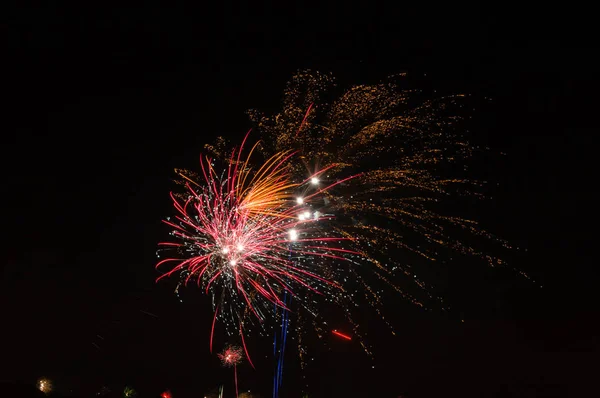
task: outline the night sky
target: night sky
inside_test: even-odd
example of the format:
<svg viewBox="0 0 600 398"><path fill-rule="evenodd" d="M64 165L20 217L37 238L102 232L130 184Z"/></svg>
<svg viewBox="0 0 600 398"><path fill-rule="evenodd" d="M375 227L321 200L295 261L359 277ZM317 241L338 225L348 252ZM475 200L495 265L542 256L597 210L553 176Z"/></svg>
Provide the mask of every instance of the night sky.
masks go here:
<svg viewBox="0 0 600 398"><path fill-rule="evenodd" d="M376 362L369 361L355 341L348 343L332 338L308 370L310 397L442 397L583 397L592 388L599 345L598 309L594 306L596 213L597 179L591 175L596 153L598 80L593 62L598 46L586 40L581 15L565 18L564 11L491 9L424 4L391 9L373 7L362 9L300 2L275 9L259 5L178 7L168 2L146 2L143 6L98 9L54 6L14 8L5 15L2 70L2 181L3 237L2 242L0 380L34 383L40 375L53 379L64 395L90 396L104 385L116 389L130 383L144 396L156 397L167 387L178 397L197 397L224 382L231 389L232 374L207 352L211 310L207 297L189 291L183 304L174 296L172 283L155 284L155 248L167 233L160 220L171 214L170 193L173 167L195 168L202 145L222 134L236 140L250 128L246 109L278 110L286 81L300 68L332 72L342 84L372 83L401 70L440 92L468 92L479 98L471 133L475 143L506 154L481 160L477 167L483 177L497 183L493 199L474 210L485 227L527 250L515 254L511 264L531 274L536 284L517 278L511 272L457 264L441 282L456 313L449 315L435 312L424 314L399 301L385 303L401 322L396 339L376 330ZM240 386L271 396L272 362L257 358L258 370L240 367ZM284 397L297 397L304 384L293 358L284 374ZM561 19L582 29L568 29Z"/></svg>

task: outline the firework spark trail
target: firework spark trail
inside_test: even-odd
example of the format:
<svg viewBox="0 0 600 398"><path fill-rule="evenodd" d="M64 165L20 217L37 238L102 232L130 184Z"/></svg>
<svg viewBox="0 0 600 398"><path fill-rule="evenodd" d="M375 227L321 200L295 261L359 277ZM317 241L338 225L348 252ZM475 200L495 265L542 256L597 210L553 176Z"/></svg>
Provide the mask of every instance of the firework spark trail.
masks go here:
<svg viewBox="0 0 600 398"><path fill-rule="evenodd" d="M343 333L336 331L338 330L333 330L332 332L333 334L342 338L346 340L351 340L351 337Z"/></svg>

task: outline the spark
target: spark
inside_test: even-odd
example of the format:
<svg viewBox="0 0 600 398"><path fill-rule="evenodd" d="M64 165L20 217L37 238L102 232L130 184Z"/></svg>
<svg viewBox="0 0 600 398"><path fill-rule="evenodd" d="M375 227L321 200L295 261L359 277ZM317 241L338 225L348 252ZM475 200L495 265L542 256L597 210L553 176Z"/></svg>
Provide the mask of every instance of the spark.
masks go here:
<svg viewBox="0 0 600 398"><path fill-rule="evenodd" d="M351 340L351 337L347 335L337 331L338 330L332 330L332 333L342 338L347 340Z"/></svg>
<svg viewBox="0 0 600 398"><path fill-rule="evenodd" d="M152 313L144 310L140 310L140 312L144 314L158 319L159 317L159 316Z"/></svg>
<svg viewBox="0 0 600 398"><path fill-rule="evenodd" d="M289 229L289 239L292 241L296 241L298 237L298 234L296 230L295 229L291 229L290 231Z"/></svg>
<svg viewBox="0 0 600 398"><path fill-rule="evenodd" d="M125 386L123 394L125 398L134 398L138 395L136 390L129 386Z"/></svg>

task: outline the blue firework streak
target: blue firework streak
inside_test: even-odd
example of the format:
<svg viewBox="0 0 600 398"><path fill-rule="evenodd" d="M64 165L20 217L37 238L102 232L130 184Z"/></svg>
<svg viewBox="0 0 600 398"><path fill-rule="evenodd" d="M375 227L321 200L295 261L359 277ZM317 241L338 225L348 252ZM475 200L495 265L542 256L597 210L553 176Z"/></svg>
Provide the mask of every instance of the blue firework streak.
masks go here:
<svg viewBox="0 0 600 398"><path fill-rule="evenodd" d="M284 291L283 301L284 305L281 309L281 325L279 342L280 344L278 348L277 331L274 335L274 356L276 359L276 364L274 373L273 398L279 398L279 391L281 387L283 378L283 368L285 351L289 322L289 311L285 308L289 308L289 304L291 303L291 296L288 295L287 291ZM276 304L274 310L277 317L280 308ZM291 249L289 257L291 259L292 254Z"/></svg>
<svg viewBox="0 0 600 398"><path fill-rule="evenodd" d="M281 387L283 378L283 369L288 330L289 322L289 311L283 308L281 310L281 318L282 320L279 341L277 338L277 332L274 336L274 354L276 361L273 390L273 398L279 398L279 391ZM288 309L291 300L286 291L283 300ZM279 309L276 305L275 309L276 313Z"/></svg>

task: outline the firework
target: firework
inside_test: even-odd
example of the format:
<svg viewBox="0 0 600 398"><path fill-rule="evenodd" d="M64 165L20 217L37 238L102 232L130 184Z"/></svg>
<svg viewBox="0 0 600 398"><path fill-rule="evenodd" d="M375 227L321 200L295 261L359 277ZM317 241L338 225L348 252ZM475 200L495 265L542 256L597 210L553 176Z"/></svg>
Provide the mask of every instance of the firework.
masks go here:
<svg viewBox="0 0 600 398"><path fill-rule="evenodd" d="M223 396L224 389L223 391L223 385L218 386L220 387L215 388L208 392L204 394L204 398L223 398L224 394Z"/></svg>
<svg viewBox="0 0 600 398"><path fill-rule="evenodd" d="M430 307L449 308L428 281L428 274L451 258L462 256L474 258L492 266L503 265L503 260L493 253L512 248L509 244L484 230L474 221L458 216L460 209L450 216L446 213L461 197L484 198L484 184L468 178L467 164L477 151L463 136L462 129L468 97L461 94L435 98L428 97L419 90L402 88L407 84L404 75L393 76L378 84L354 86L337 96L335 79L330 75L307 71L298 73L285 89L282 110L269 116L252 109L248 113L263 144L258 148L264 157L283 151L296 151L299 160L290 165L290 178L302 181L307 174L328 170L310 179L311 186L321 186L337 181L345 181L334 189L323 191L324 203L320 211L332 216L324 226L329 232L352 239L342 243L345 248L362 254L346 263L344 274L332 273L330 278L343 287L328 297L340 306L357 339L370 356L372 348L365 342L352 311L368 304L395 333L384 313L383 296L389 292L399 294L409 302L425 309ZM328 322L311 312L307 318L321 337L329 329ZM308 323L295 327L300 337ZM330 275L326 267L321 267L321 275ZM298 352L306 353L305 347L299 347Z"/></svg>
<svg viewBox="0 0 600 398"><path fill-rule="evenodd" d="M243 357L243 353L241 348L237 346L230 345L225 348L222 352L218 354L219 359L224 367L233 367L237 365L242 361Z"/></svg>
<svg viewBox="0 0 600 398"><path fill-rule="evenodd" d="M332 334L333 334L342 338L346 340L351 340L351 337L347 335L336 330L332 330Z"/></svg>
<svg viewBox="0 0 600 398"><path fill-rule="evenodd" d="M43 378L42 378L38 380L37 384L37 388L42 392L46 394L48 394L52 391L52 387L53 387L52 383L49 379Z"/></svg>
<svg viewBox="0 0 600 398"><path fill-rule="evenodd" d="M272 116L249 110L255 133L261 139L246 153L244 148L248 135L235 150L222 138L204 148L211 155L201 157L201 174L176 169L184 193L171 194L178 216L165 221L172 229L173 242L162 242L159 265L173 265L162 277L178 274L181 286L193 281L212 297L214 310L210 346L218 320L230 334L238 334L248 361L252 364L244 342L244 333L257 326L257 330L270 330L265 326L281 325L281 336L274 341L277 360L275 396L281 383L281 370L291 304L294 310L302 368L307 351L302 336L310 324L320 337L332 330L322 306L331 303L341 307L348 332L331 332L351 342L355 337L367 354L373 355L353 314L367 302L395 334L393 326L384 316L384 288L425 309L432 305L448 308L427 281L427 270L457 255L477 258L494 267L504 262L481 247L510 248L508 244L480 228L475 221L442 212L462 196L480 198L483 184L468 179L464 168L475 150L458 132L465 95L421 100L419 90L405 90L396 76L380 84L352 87L336 99L334 79L329 75L302 71L286 86L282 110Z"/></svg>
<svg viewBox="0 0 600 398"><path fill-rule="evenodd" d="M273 398L279 398L279 390L281 389L283 378L283 371L285 355L285 351L288 333L289 321L289 312L285 308L281 310L281 324L280 333L274 333L274 340L273 344L274 350L274 355L276 362L274 371L273 390ZM283 299L288 307L291 302L291 298L286 294ZM279 308L275 308L276 313Z"/></svg>
<svg viewBox="0 0 600 398"><path fill-rule="evenodd" d="M203 183L197 182L189 173L178 171L188 192L184 197L172 195L174 206L179 213L174 220L168 219L164 222L173 228L171 235L179 241L161 243L162 248L175 252L170 256L160 261L156 267L169 263L177 264L158 279L178 273L185 285L192 280L207 293L212 294L215 307L210 346L212 351L212 336L217 318L240 335L245 349L243 332L253 320L261 323L268 317L273 316L272 305L287 309L283 296L287 294L297 298L303 291L303 302L309 303L310 294L328 294L332 291L341 289L335 275L338 271L334 262L351 261L361 253L340 247L342 243L352 239L326 230L319 225L334 217L320 210L324 194L354 176L327 184L317 184L320 175L328 171L329 167L307 175L297 182L291 179L291 166L295 155L293 151L283 151L275 154L254 169L250 165L251 156L257 145L251 149L246 159L241 160L244 144L225 161L221 173L217 172L215 159L201 157Z"/></svg>
<svg viewBox="0 0 600 398"><path fill-rule="evenodd" d="M124 389L123 394L124 398L134 398L138 395L136 390L130 386L126 386Z"/></svg>
<svg viewBox="0 0 600 398"><path fill-rule="evenodd" d="M238 396L237 367L237 365L241 363L243 359L243 353L241 348L237 346L229 345L222 352L218 354L219 359L224 367L234 367L234 379L235 383L236 397Z"/></svg>

